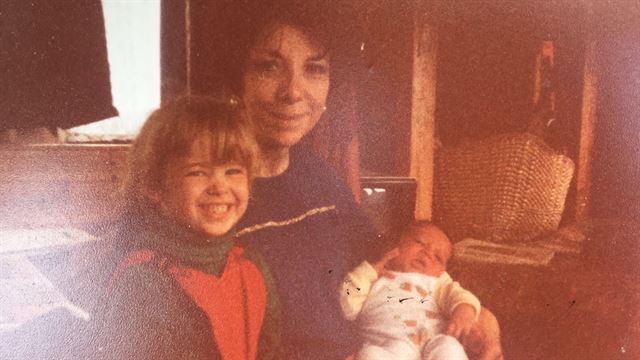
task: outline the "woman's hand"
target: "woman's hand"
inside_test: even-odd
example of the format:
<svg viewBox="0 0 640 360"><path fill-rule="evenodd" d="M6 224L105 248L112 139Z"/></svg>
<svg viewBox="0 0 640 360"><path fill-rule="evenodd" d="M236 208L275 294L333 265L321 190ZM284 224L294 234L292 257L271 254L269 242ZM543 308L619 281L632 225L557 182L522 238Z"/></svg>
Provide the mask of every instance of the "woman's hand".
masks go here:
<svg viewBox="0 0 640 360"><path fill-rule="evenodd" d="M494 314L486 308L482 307L480 313L476 322L468 336L461 340L470 359L477 360L504 360L500 338L500 329L499 324Z"/></svg>
<svg viewBox="0 0 640 360"><path fill-rule="evenodd" d="M455 307L452 314L450 322L446 330L446 334L455 337L459 339L468 335L476 321L476 316L474 307L468 304L463 303Z"/></svg>
<svg viewBox="0 0 640 360"><path fill-rule="evenodd" d="M392 260L399 256L400 253L399 248L396 247L389 251L384 254L383 255L381 259L374 263L372 265L380 277L381 276L387 272L386 265Z"/></svg>

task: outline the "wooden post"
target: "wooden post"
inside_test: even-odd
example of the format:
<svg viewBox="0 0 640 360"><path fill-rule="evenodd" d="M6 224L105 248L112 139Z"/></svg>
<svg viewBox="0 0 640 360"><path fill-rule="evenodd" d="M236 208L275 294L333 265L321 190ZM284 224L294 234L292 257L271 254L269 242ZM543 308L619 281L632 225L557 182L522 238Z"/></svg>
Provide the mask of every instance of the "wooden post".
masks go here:
<svg viewBox="0 0 640 360"><path fill-rule="evenodd" d="M576 171L576 208L575 217L577 221L582 222L588 218L590 209L591 189L592 181L591 177L592 157L592 151L596 121L597 89L597 84L598 78L597 74L596 41L591 37L586 45L585 54L583 90L581 117L578 161Z"/></svg>
<svg viewBox="0 0 640 360"><path fill-rule="evenodd" d="M187 49L188 47L186 21L191 21L186 7L188 2L172 1L161 1L161 22L160 29L161 37L160 41L161 45L160 53L161 89L161 102L164 103L173 99L183 94L189 89L188 80L187 67L189 62L187 59Z"/></svg>
<svg viewBox="0 0 640 360"><path fill-rule="evenodd" d="M418 12L414 16L413 41L413 64L411 114L410 175L417 180L415 219L431 219L432 215L434 156L435 111L436 101L436 68L438 37L436 29L427 24L425 15Z"/></svg>

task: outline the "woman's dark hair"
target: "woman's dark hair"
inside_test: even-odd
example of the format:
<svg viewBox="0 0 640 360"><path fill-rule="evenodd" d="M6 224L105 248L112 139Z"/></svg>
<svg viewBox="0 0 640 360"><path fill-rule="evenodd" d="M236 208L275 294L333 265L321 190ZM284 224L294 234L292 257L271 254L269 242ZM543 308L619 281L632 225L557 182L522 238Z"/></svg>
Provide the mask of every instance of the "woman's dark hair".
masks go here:
<svg viewBox="0 0 640 360"><path fill-rule="evenodd" d="M242 92L242 77L245 65L252 47L268 27L278 24L292 25L304 32L308 37L326 49L330 56L332 82L352 81L352 76L359 69L358 62L360 56L361 34L360 23L357 19L356 8L347 0L334 1L310 0L283 0L239 1L232 1L202 2L201 8L190 11L203 11L201 15L194 16L195 22L192 26L193 43L198 51L193 58L194 71L199 76L192 79L193 88L198 92L228 96L233 95L240 96Z"/></svg>

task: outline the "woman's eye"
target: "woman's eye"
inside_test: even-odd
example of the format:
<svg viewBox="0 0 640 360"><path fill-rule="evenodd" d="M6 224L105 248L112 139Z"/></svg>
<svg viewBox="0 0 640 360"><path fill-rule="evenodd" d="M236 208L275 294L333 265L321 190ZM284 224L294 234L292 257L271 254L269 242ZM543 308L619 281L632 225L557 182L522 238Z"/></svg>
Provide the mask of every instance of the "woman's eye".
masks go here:
<svg viewBox="0 0 640 360"><path fill-rule="evenodd" d="M254 65L255 68L258 72L263 73L269 73L277 71L279 69L279 65L278 61L274 60L264 60L260 61L257 61Z"/></svg>
<svg viewBox="0 0 640 360"><path fill-rule="evenodd" d="M306 72L312 75L324 75L328 74L329 70L329 66L327 64L321 63L307 63L305 67Z"/></svg>
<svg viewBox="0 0 640 360"><path fill-rule="evenodd" d="M207 176L207 174L205 171L199 170L192 170L187 172L186 176L193 177L203 176Z"/></svg>

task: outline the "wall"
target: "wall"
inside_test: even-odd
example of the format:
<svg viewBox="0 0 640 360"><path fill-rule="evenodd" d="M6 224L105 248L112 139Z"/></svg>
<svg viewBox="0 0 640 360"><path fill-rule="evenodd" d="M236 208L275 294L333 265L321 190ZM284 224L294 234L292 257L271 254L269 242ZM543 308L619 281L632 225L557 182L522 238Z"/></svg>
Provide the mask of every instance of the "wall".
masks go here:
<svg viewBox="0 0 640 360"><path fill-rule="evenodd" d="M584 31L584 10L571 8L559 3L552 7L537 3L516 3L502 4L468 2L462 5L442 6L437 13L441 31L438 66L437 111L438 136L445 145L453 145L465 139L483 138L497 133L524 131L532 118L535 62L542 40L554 40L556 61L552 79L556 90L557 107L556 120L550 138L562 138L570 155L575 155L577 147L582 87L582 39ZM565 13L573 13L571 20L559 20Z"/></svg>
<svg viewBox="0 0 640 360"><path fill-rule="evenodd" d="M118 215L120 196L119 192L126 173L126 157L128 146L122 145L35 145L5 148L0 148L0 217L4 226L23 227L27 228L41 226L59 227L72 226L89 229L103 225L115 220Z"/></svg>
<svg viewBox="0 0 640 360"><path fill-rule="evenodd" d="M594 146L593 189L593 214L598 217L613 217L630 219L636 222L640 214L640 139L640 23L637 19L640 14L640 4L634 10L621 14L611 14L617 21L611 21L603 24L599 41L598 53L600 57L600 76L598 90L598 116Z"/></svg>

